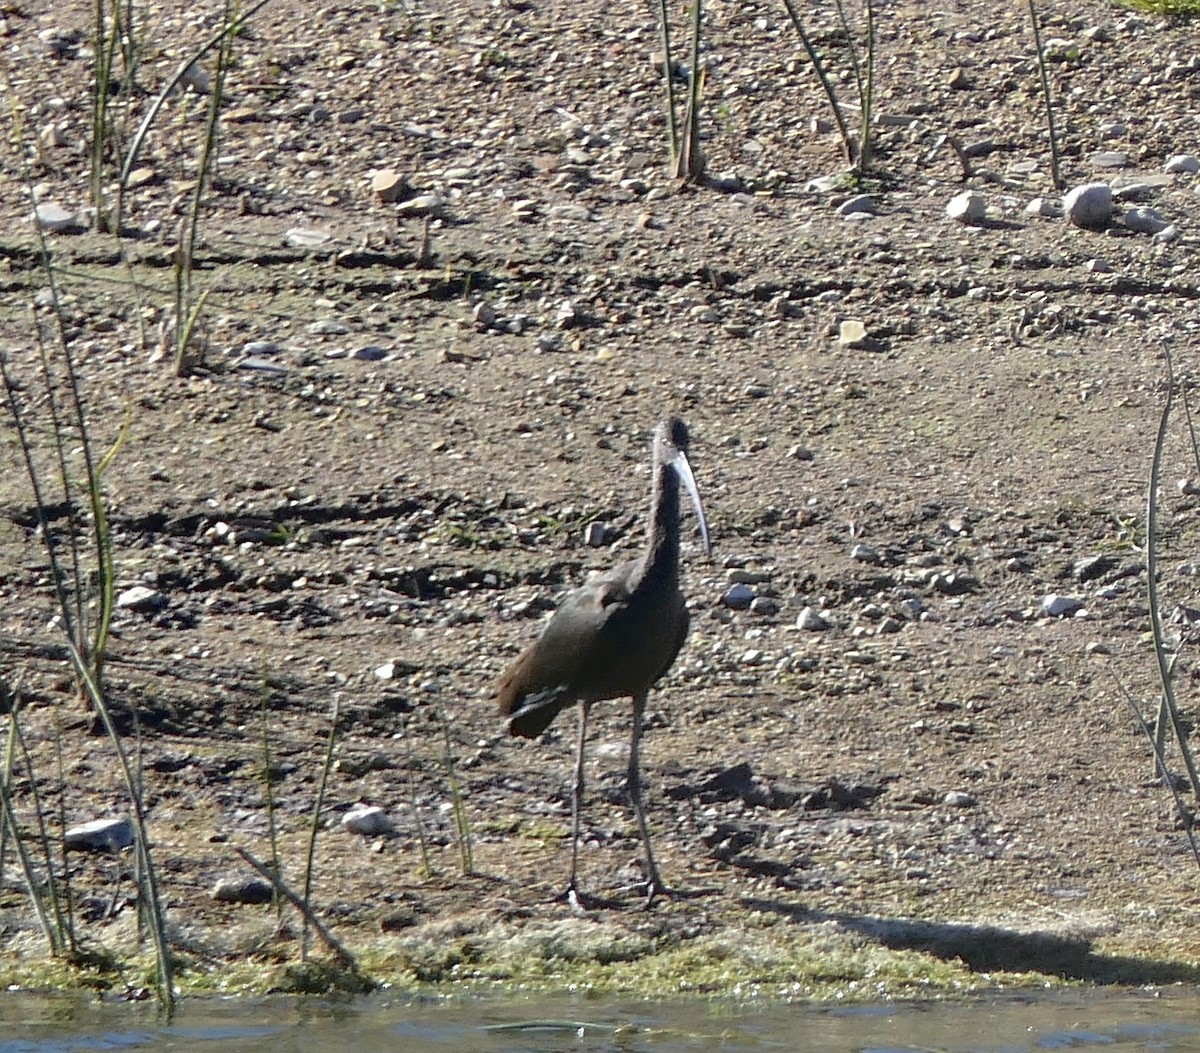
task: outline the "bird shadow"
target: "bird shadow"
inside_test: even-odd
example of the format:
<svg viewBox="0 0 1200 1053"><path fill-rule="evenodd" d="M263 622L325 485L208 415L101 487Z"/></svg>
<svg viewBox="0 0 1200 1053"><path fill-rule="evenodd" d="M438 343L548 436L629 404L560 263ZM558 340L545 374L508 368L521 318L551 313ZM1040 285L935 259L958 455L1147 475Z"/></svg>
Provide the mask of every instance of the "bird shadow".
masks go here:
<svg viewBox="0 0 1200 1053"><path fill-rule="evenodd" d="M745 897L741 902L749 908L786 917L793 922L809 924L830 922L873 940L889 949L923 952L948 961L958 961L978 973L999 971L1034 972L1069 980L1105 984L1153 985L1200 982L1200 967L1185 962L1094 952L1091 939L1084 935L1035 930L1021 930L988 924L947 922L818 911L765 898Z"/></svg>

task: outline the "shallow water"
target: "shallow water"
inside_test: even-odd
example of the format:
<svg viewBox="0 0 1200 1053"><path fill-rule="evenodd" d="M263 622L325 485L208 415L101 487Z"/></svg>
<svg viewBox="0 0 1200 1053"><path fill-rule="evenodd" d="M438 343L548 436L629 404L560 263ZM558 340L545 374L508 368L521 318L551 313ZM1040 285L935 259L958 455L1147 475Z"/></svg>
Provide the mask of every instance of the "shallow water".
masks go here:
<svg viewBox="0 0 1200 1053"><path fill-rule="evenodd" d="M96 1003L76 996L0 996L0 1053L69 1053L98 1050L277 1051L281 1053L378 1053L431 1048L449 1053L548 1053L566 1049L603 1053L690 1053L768 1050L849 1051L856 1053L1037 1053L1068 1049L1112 1053L1200 1051L1200 994L1192 992L1162 995L1108 991L1069 995L1015 996L956 1003L855 1005L841 1007L703 1002L656 1003L578 998L521 1001L474 999L426 1000L380 996L342 1004L284 999L201 999L186 1001L170 1024L159 1020L152 1006Z"/></svg>

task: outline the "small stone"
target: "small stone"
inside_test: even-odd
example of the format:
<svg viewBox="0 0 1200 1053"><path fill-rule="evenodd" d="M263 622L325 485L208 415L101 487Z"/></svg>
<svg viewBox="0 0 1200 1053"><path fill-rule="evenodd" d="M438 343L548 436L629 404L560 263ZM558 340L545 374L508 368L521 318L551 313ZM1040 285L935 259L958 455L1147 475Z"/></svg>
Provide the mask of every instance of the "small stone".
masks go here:
<svg viewBox="0 0 1200 1053"><path fill-rule="evenodd" d="M980 223L986 216L987 204L986 199L981 195L973 191L964 191L950 200L945 210L948 217L965 225L972 225Z"/></svg>
<svg viewBox="0 0 1200 1053"><path fill-rule="evenodd" d="M1069 222L1078 227L1091 230L1102 230L1108 227L1112 218L1112 191L1108 183L1094 183L1080 186L1073 189L1066 194L1063 201L1065 215Z"/></svg>
<svg viewBox="0 0 1200 1053"><path fill-rule="evenodd" d="M838 342L841 346L852 348L864 348L869 340L864 323L858 319L848 319L840 322Z"/></svg>
<svg viewBox="0 0 1200 1053"><path fill-rule="evenodd" d="M1053 37L1044 41L1042 52L1044 59L1048 62L1077 62L1080 57L1080 51L1078 46L1070 40L1063 38Z"/></svg>
<svg viewBox="0 0 1200 1053"><path fill-rule="evenodd" d="M756 597L754 590L745 584L735 584L728 589L721 599L721 605L733 610L747 610Z"/></svg>
<svg viewBox="0 0 1200 1053"><path fill-rule="evenodd" d="M829 623L821 613L811 606L806 606L799 613L796 624L799 629L810 631L823 631L830 628Z"/></svg>
<svg viewBox="0 0 1200 1053"><path fill-rule="evenodd" d="M741 584L752 585L761 584L770 580L771 575L765 572L753 571L742 568L732 568L727 571L726 578L732 584Z"/></svg>
<svg viewBox="0 0 1200 1053"><path fill-rule="evenodd" d="M71 212L52 202L39 202L36 206L34 212L35 222L44 230L55 232L62 232L83 229L84 225L79 214L75 212Z"/></svg>
<svg viewBox="0 0 1200 1053"><path fill-rule="evenodd" d="M869 546L860 543L853 546L850 552L850 558L856 561L880 565L883 561L881 555L877 550Z"/></svg>
<svg viewBox="0 0 1200 1053"><path fill-rule="evenodd" d="M381 361L387 357L387 349L374 345L367 345L354 351L351 356L353 359L361 361Z"/></svg>
<svg viewBox="0 0 1200 1053"><path fill-rule="evenodd" d="M403 176L395 170L389 168L378 171L372 176L371 183L372 191L380 203L391 204L399 201L411 193L410 188Z"/></svg>
<svg viewBox="0 0 1200 1053"><path fill-rule="evenodd" d="M293 247L302 248L314 248L325 244L332 240L333 234L327 230L316 228L291 228L285 232L284 237L287 244Z"/></svg>
<svg viewBox="0 0 1200 1053"><path fill-rule="evenodd" d="M392 822L383 809L377 806L371 806L360 804L355 806L342 816L341 824L347 832L369 836L377 835L391 832L393 828Z"/></svg>
<svg viewBox="0 0 1200 1053"><path fill-rule="evenodd" d="M1046 218L1060 218L1063 213L1061 203L1044 197L1035 197L1025 207L1026 214Z"/></svg>
<svg viewBox="0 0 1200 1053"><path fill-rule="evenodd" d="M947 81L947 86L955 90L966 90L971 86L971 82L962 67L956 67Z"/></svg>
<svg viewBox="0 0 1200 1053"><path fill-rule="evenodd" d="M950 791L943 796L943 805L956 808L969 808L975 805L976 801L972 794L962 791Z"/></svg>
<svg viewBox="0 0 1200 1053"><path fill-rule="evenodd" d="M1072 616L1083 610L1084 604L1082 600L1076 597L1057 594L1049 594L1043 597L1041 604L1043 611L1051 617L1063 617Z"/></svg>
<svg viewBox="0 0 1200 1053"><path fill-rule="evenodd" d="M1116 151L1097 151L1089 156L1088 160L1096 168L1118 168L1125 167L1130 162L1127 154Z"/></svg>
<svg viewBox="0 0 1200 1053"><path fill-rule="evenodd" d="M1186 496L1192 496L1200 493L1200 486L1193 480L1185 478L1177 481L1177 487L1180 493Z"/></svg>
<svg viewBox="0 0 1200 1053"><path fill-rule="evenodd" d="M799 444L794 444L787 449L785 456L789 459L804 461L812 461L814 457L813 451Z"/></svg>
<svg viewBox="0 0 1200 1053"><path fill-rule="evenodd" d="M1200 160L1189 154L1176 154L1167 160L1164 167L1164 172L1171 173L1196 174L1200 171Z"/></svg>
<svg viewBox="0 0 1200 1053"><path fill-rule="evenodd" d="M1112 273L1112 266L1106 261L1098 258L1089 259L1085 264L1085 269L1091 273Z"/></svg>
<svg viewBox="0 0 1200 1053"><path fill-rule="evenodd" d="M762 596L758 596L751 603L749 608L752 613L764 616L772 616L778 613L780 609L780 602L776 599L772 597Z"/></svg>
<svg viewBox="0 0 1200 1053"><path fill-rule="evenodd" d="M1155 235L1166 229L1170 224L1156 210L1146 207L1136 207L1128 210L1122 218L1122 222L1129 229L1139 233Z"/></svg>
<svg viewBox="0 0 1200 1053"><path fill-rule="evenodd" d="M497 313L494 307L486 301L479 301L472 311L472 318L477 327L483 330L493 329L497 322Z"/></svg>
<svg viewBox="0 0 1200 1053"><path fill-rule="evenodd" d="M390 680L394 678L396 671L396 667L395 663L389 661L375 668L374 675L377 679L384 680Z"/></svg>
<svg viewBox="0 0 1200 1053"><path fill-rule="evenodd" d="M134 844L135 834L133 823L128 817L118 819L102 819L87 822L68 829L63 836L66 847L74 850L117 852Z"/></svg>
<svg viewBox="0 0 1200 1053"><path fill-rule="evenodd" d="M1169 224L1152 236L1152 240L1156 243L1163 244L1171 242L1177 238L1179 232L1177 226L1173 224Z"/></svg>
<svg viewBox="0 0 1200 1053"><path fill-rule="evenodd" d="M874 203L869 195L861 194L850 198L837 207L837 214L845 218L855 214L875 215Z"/></svg>
<svg viewBox="0 0 1200 1053"><path fill-rule="evenodd" d="M608 542L610 530L607 524L599 521L594 521L587 524L584 533L584 542L588 547L597 548L604 546Z"/></svg>
<svg viewBox="0 0 1200 1053"><path fill-rule="evenodd" d="M397 204L395 212L405 216L424 216L437 217L443 214L445 206L444 198L436 194L420 194Z"/></svg>
<svg viewBox="0 0 1200 1053"><path fill-rule="evenodd" d="M115 601L118 608L142 612L153 612L159 610L167 604L167 598L160 592L146 586L134 586L120 593Z"/></svg>
<svg viewBox="0 0 1200 1053"><path fill-rule="evenodd" d="M255 877L245 878L221 878L215 884L211 894L213 899L219 902L245 904L262 904L272 901L273 892L271 884L263 879Z"/></svg>
<svg viewBox="0 0 1200 1053"><path fill-rule="evenodd" d="M1117 559L1111 555L1101 554L1076 560L1072 567L1072 574L1075 579L1081 582L1088 582L1103 577L1117 566Z"/></svg>

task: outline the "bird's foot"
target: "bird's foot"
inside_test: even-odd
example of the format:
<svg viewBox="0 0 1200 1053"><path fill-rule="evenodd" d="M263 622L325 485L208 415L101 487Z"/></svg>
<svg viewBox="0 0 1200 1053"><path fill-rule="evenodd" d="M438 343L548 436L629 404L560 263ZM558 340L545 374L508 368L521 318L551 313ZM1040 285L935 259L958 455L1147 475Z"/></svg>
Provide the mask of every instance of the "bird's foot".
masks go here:
<svg viewBox="0 0 1200 1053"><path fill-rule="evenodd" d="M643 892L646 898L642 909L649 910L658 896L677 900L697 898L715 893L720 890L713 888L678 888L667 885L659 879L646 879L622 887L619 891L623 893L638 892Z"/></svg>

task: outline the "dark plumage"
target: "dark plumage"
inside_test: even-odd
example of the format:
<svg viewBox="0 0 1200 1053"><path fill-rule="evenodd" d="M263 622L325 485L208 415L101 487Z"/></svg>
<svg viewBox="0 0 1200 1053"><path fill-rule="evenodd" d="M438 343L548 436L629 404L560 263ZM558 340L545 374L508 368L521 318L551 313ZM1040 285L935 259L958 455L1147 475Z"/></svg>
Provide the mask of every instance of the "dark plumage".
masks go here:
<svg viewBox="0 0 1200 1053"><path fill-rule="evenodd" d="M654 861L640 794L639 744L648 689L671 667L686 637L690 619L679 583L679 487L682 483L694 503L706 552L711 552L702 506L687 457L688 433L682 421L672 418L659 425L654 434L651 515L647 548L643 554L591 579L567 595L537 640L526 649L499 680L496 691L500 712L507 717L510 734L532 738L542 733L562 710L578 703L580 716L573 800L573 844L569 894L575 897L580 806L584 783L583 750L590 707L595 701L624 697L633 699L633 731L627 783L645 847L651 896L666 889Z"/></svg>

